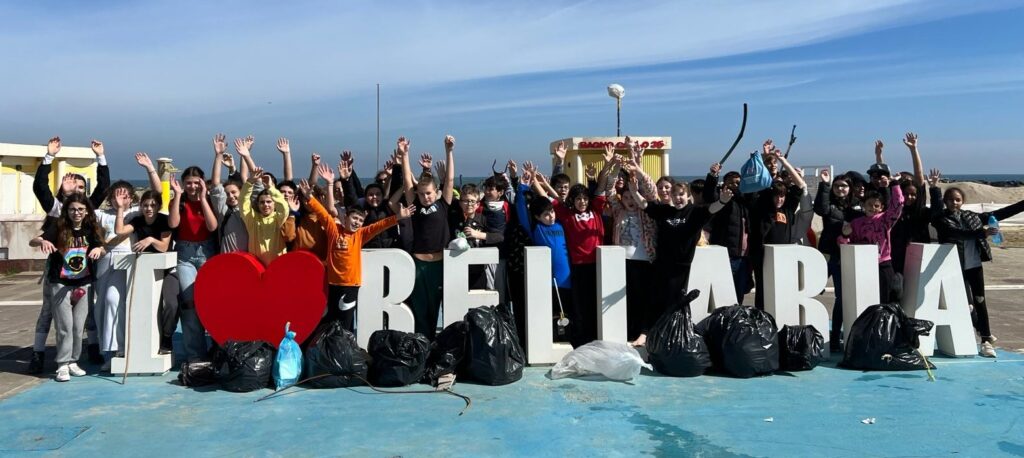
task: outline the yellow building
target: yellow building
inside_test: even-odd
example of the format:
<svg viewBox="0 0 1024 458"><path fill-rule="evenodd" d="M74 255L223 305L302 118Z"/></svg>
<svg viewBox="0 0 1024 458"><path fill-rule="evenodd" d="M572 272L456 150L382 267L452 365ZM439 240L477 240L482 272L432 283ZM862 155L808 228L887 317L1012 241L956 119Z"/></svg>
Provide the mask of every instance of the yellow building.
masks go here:
<svg viewBox="0 0 1024 458"><path fill-rule="evenodd" d="M36 235L45 216L45 210L40 207L32 191L35 173L47 151L46 145L29 145L0 143L0 261L41 259L45 257L37 250L31 249L28 245L29 240ZM96 165L95 156L89 147L62 146L61 150L52 164L52 170L47 179L47 184L55 195L61 177L66 173L76 173L85 177L87 182L87 194L92 192L96 179Z"/></svg>
<svg viewBox="0 0 1024 458"><path fill-rule="evenodd" d="M585 170L588 165L593 164L599 171L604 165L603 155L605 146L609 144L615 144L617 154L628 154L629 146L625 144L625 137L571 137L551 142L549 151L553 155L560 142L564 142L567 149L565 161L565 173L569 176L573 183L586 183ZM656 181L659 177L669 175L669 151L671 147L671 137L631 137L631 141L637 141L646 148L642 160L642 169ZM552 155L552 162L556 160Z"/></svg>

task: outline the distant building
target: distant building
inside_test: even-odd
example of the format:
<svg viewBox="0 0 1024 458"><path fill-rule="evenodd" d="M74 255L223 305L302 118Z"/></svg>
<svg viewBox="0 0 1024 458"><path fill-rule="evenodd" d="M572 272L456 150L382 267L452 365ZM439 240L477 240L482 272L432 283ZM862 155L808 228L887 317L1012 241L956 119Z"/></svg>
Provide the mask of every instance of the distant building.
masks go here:
<svg viewBox="0 0 1024 458"><path fill-rule="evenodd" d="M551 142L550 147L550 153L554 153L560 142L564 142L567 149L565 161L565 172L571 179L573 183L586 183L585 170L588 165L593 164L599 171L604 165L603 155L605 144L615 144L617 154L628 154L629 146L625 144L625 137L571 137ZM669 176L669 151L671 147L671 137L630 137L632 141L637 141L646 148L641 165L644 171L655 180L662 176ZM553 156L551 161L557 160Z"/></svg>
<svg viewBox="0 0 1024 458"><path fill-rule="evenodd" d="M37 250L28 246L29 240L37 235L45 216L45 210L41 208L32 191L35 173L47 151L46 145L29 145L0 143L0 268L32 268L35 260L42 260L46 257ZM46 183L55 194L62 176L67 173L76 173L86 177L87 193L91 193L96 181L96 158L89 147L62 146L61 150L52 165L52 169Z"/></svg>

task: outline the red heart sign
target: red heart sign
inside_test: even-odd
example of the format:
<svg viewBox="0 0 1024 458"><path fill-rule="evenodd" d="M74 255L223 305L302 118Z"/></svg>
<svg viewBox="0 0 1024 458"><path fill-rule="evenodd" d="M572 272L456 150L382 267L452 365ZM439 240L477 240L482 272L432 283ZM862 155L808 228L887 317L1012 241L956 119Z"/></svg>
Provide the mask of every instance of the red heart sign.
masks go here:
<svg viewBox="0 0 1024 458"><path fill-rule="evenodd" d="M265 269L257 258L248 253L225 253L212 257L199 270L194 287L195 304L200 320L216 342L223 344L229 340L251 341L262 340L276 347L284 336L286 323L291 321L291 330L296 332L299 344L314 331L322 316L326 305L324 289L324 267L314 254L304 251L296 251L278 257Z"/></svg>

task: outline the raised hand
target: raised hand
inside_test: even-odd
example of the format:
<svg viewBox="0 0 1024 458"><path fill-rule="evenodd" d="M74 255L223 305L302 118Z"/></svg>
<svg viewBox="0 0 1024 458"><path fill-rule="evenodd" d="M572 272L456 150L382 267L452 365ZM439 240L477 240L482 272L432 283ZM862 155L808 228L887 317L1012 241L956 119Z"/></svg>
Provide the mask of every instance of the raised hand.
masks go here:
<svg viewBox="0 0 1024 458"><path fill-rule="evenodd" d="M91 148L94 154L98 157L104 155L104 147L103 143L97 140L93 139L90 143L91 144Z"/></svg>
<svg viewBox="0 0 1024 458"><path fill-rule="evenodd" d="M341 161L342 161L349 165L350 169L354 163L354 156L352 152L348 150L344 150L341 154Z"/></svg>
<svg viewBox="0 0 1024 458"><path fill-rule="evenodd" d="M397 141L396 156L396 162L401 163L402 159L408 156L409 151L410 143L404 136L400 136Z"/></svg>
<svg viewBox="0 0 1024 458"><path fill-rule="evenodd" d="M614 160L615 156L615 149L614 145L604 145L604 151L603 158L606 164L610 163Z"/></svg>
<svg viewBox="0 0 1024 458"><path fill-rule="evenodd" d="M392 169L394 167L395 163L393 159L389 159L385 162L384 166L383 171L387 176L391 176L393 172Z"/></svg>
<svg viewBox="0 0 1024 458"><path fill-rule="evenodd" d="M596 180L598 175L598 171L595 165L593 163L586 165L585 171L585 175L588 180Z"/></svg>
<svg viewBox="0 0 1024 458"><path fill-rule="evenodd" d="M348 162L342 161L338 163L338 176L342 179L348 179L352 174L352 164ZM333 177L331 181L334 181Z"/></svg>
<svg viewBox="0 0 1024 458"><path fill-rule="evenodd" d="M451 135L446 135L444 141L446 153L449 153L453 151L455 146L455 139L456 138Z"/></svg>
<svg viewBox="0 0 1024 458"><path fill-rule="evenodd" d="M61 148L61 141L60 137L53 137L48 141L47 150L47 154L51 156L56 156L60 152Z"/></svg>
<svg viewBox="0 0 1024 458"><path fill-rule="evenodd" d="M884 146L884 143L880 140L876 140L875 143L875 152L876 156L882 154Z"/></svg>
<svg viewBox="0 0 1024 458"><path fill-rule="evenodd" d="M208 196L207 195L208 190L206 180L199 180L199 196L204 197ZM201 199L201 201L205 202L205 199ZM269 180L269 176L265 177Z"/></svg>
<svg viewBox="0 0 1024 458"><path fill-rule="evenodd" d="M53 253L57 251L57 249L52 242L46 240L42 240L39 247L40 251L44 254L48 255Z"/></svg>
<svg viewBox="0 0 1024 458"><path fill-rule="evenodd" d="M292 194L292 196L288 199L288 203L291 210L291 211L295 212L299 210L300 208L300 203L299 199L298 194Z"/></svg>
<svg viewBox="0 0 1024 458"><path fill-rule="evenodd" d="M298 184L299 194L301 194L304 198L308 199L312 194L312 188L310 184L306 179L302 179ZM326 165L323 165L331 175L333 178L333 172L330 172L330 167L326 167Z"/></svg>
<svg viewBox="0 0 1024 458"><path fill-rule="evenodd" d="M77 180L73 173L67 173L62 177L61 188L62 193L65 197L77 191Z"/></svg>
<svg viewBox="0 0 1024 458"><path fill-rule="evenodd" d="M560 141L555 150L554 154L559 160L559 162L564 162L566 156L567 150L564 141Z"/></svg>
<svg viewBox="0 0 1024 458"><path fill-rule="evenodd" d="M226 137L224 133L219 133L215 135L212 142L215 154L220 155L225 154L227 146L226 141Z"/></svg>
<svg viewBox="0 0 1024 458"><path fill-rule="evenodd" d="M222 156L222 161L225 166L230 170L232 171L235 169L235 165L233 160L233 156L229 153L223 153Z"/></svg>
<svg viewBox="0 0 1024 458"><path fill-rule="evenodd" d="M716 162L710 166L709 170L711 175L716 176L718 176L721 170L722 166L720 163Z"/></svg>
<svg viewBox="0 0 1024 458"><path fill-rule="evenodd" d="M250 152L250 148L253 143L246 138L237 138L234 142L235 150L242 156L249 156Z"/></svg>
<svg viewBox="0 0 1024 458"><path fill-rule="evenodd" d="M147 153L143 152L138 152L135 154L135 158L138 165L148 170L154 169L153 163Z"/></svg>
<svg viewBox="0 0 1024 458"><path fill-rule="evenodd" d="M830 183L831 181L831 177L830 173L828 169L822 169L819 173L819 177L822 183Z"/></svg>
<svg viewBox="0 0 1024 458"><path fill-rule="evenodd" d="M763 143L762 148L763 154L768 155L772 154L773 149L775 148L772 139L768 139Z"/></svg>
<svg viewBox="0 0 1024 458"><path fill-rule="evenodd" d="M403 219L410 218L414 214L416 207L412 205L406 207L403 203L399 203L398 219Z"/></svg>
<svg viewBox="0 0 1024 458"><path fill-rule="evenodd" d="M114 202L117 208L122 210L126 210L131 206L132 198L131 193L127 188L120 187L115 190L114 198Z"/></svg>
<svg viewBox="0 0 1024 458"><path fill-rule="evenodd" d="M431 153L423 153L420 157L419 163L423 170L431 170L433 160Z"/></svg>
<svg viewBox="0 0 1024 458"><path fill-rule="evenodd" d="M632 146L631 144L631 149L633 160L638 163L642 162L642 157L645 151L645 148L641 147L639 141L635 141Z"/></svg>
<svg viewBox="0 0 1024 458"><path fill-rule="evenodd" d="M907 132L903 141L906 146L912 150L917 149L917 142L918 138L917 134L911 132Z"/></svg>
<svg viewBox="0 0 1024 458"><path fill-rule="evenodd" d="M517 165L515 161L510 159L507 163L506 168L513 176L518 174L518 170Z"/></svg>
<svg viewBox="0 0 1024 458"><path fill-rule="evenodd" d="M264 175L264 171L260 166L251 171L250 176L248 181L253 184L257 183L261 181Z"/></svg>
<svg viewBox="0 0 1024 458"><path fill-rule="evenodd" d="M929 186L936 187L941 179L941 173L939 169L932 168L930 172L928 179Z"/></svg>
<svg viewBox="0 0 1024 458"><path fill-rule="evenodd" d="M176 197L182 196L182 187L180 183L173 174L169 183L170 187L174 192Z"/></svg>
<svg viewBox="0 0 1024 458"><path fill-rule="evenodd" d="M311 154L311 163L313 168L315 168L319 166L320 165L321 157L320 155L315 152Z"/></svg>
<svg viewBox="0 0 1024 458"><path fill-rule="evenodd" d="M435 162L435 169L438 177L443 181L447 176L447 165L445 161L440 160Z"/></svg>
<svg viewBox="0 0 1024 458"><path fill-rule="evenodd" d="M317 166L316 168L317 176L323 179L328 183L333 183L335 176L333 171L330 166L325 163Z"/></svg>
<svg viewBox="0 0 1024 458"><path fill-rule="evenodd" d="M720 193L720 202L724 203L728 203L732 198L734 194L731 188L727 187L723 187Z"/></svg>
<svg viewBox="0 0 1024 458"><path fill-rule="evenodd" d="M533 173L536 169L536 167L532 161L525 161L523 165L524 173L528 172Z"/></svg>
<svg viewBox="0 0 1024 458"><path fill-rule="evenodd" d="M523 174L520 177L520 183L523 184L530 185L532 181L533 177L533 172L528 170L524 170Z"/></svg>
<svg viewBox="0 0 1024 458"><path fill-rule="evenodd" d="M283 154L290 154L290 144L288 138L280 137L277 141L276 145L279 152Z"/></svg>

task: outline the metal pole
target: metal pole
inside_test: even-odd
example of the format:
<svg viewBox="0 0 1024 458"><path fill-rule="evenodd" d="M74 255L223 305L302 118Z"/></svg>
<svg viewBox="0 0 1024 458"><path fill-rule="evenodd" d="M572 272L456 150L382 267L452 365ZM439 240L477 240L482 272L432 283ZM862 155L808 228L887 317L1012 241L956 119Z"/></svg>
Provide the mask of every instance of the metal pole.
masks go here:
<svg viewBox="0 0 1024 458"><path fill-rule="evenodd" d="M617 137L621 136L621 118L620 114L621 110L621 99L617 97Z"/></svg>
<svg viewBox="0 0 1024 458"><path fill-rule="evenodd" d="M379 169L380 165L380 85L378 82L377 87L377 130L376 147L376 151L377 155L376 164Z"/></svg>

